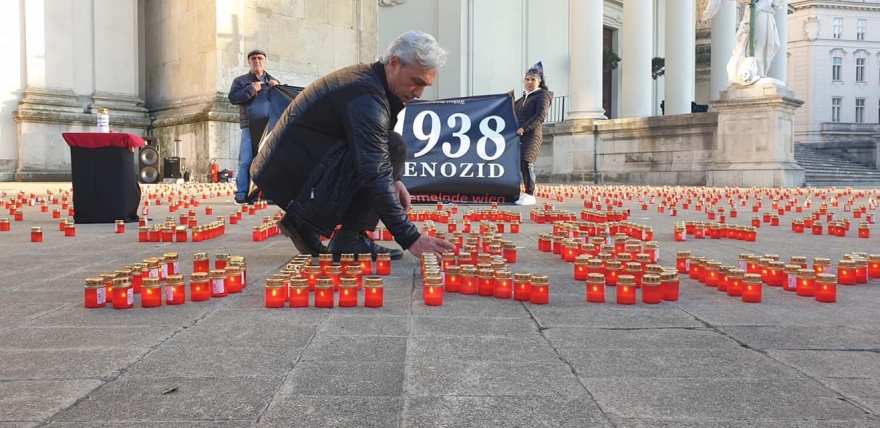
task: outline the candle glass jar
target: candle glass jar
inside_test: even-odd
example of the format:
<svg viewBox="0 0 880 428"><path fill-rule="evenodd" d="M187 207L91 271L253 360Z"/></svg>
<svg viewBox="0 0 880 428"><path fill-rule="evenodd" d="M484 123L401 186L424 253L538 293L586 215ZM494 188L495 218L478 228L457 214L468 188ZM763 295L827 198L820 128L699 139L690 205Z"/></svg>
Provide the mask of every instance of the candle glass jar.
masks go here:
<svg viewBox="0 0 880 428"><path fill-rule="evenodd" d="M130 282L125 278L117 278L119 277L113 279L113 288L112 307L115 309L129 309L133 307L134 299L134 294Z"/></svg>
<svg viewBox="0 0 880 428"><path fill-rule="evenodd" d="M834 274L831 263L830 259L824 258L814 258L813 263L813 269L816 274L828 273L829 274Z"/></svg>
<svg viewBox="0 0 880 428"><path fill-rule="evenodd" d="M868 260L863 257L859 257L854 259L856 272L856 284L864 284L868 282Z"/></svg>
<svg viewBox="0 0 880 428"><path fill-rule="evenodd" d="M657 304L661 302L662 298L662 289L660 276L655 274L646 274L643 276L641 285L642 291L642 302L648 304Z"/></svg>
<svg viewBox="0 0 880 428"><path fill-rule="evenodd" d="M549 280L547 275L536 275L532 274L530 281L531 286L530 297L530 302L533 304L549 304Z"/></svg>
<svg viewBox="0 0 880 428"><path fill-rule="evenodd" d="M690 272L690 263L691 251L678 251L676 258L676 269L679 274L686 274Z"/></svg>
<svg viewBox="0 0 880 428"><path fill-rule="evenodd" d="M586 280L586 301L592 303L601 303L605 302L605 276L598 273L590 273Z"/></svg>
<svg viewBox="0 0 880 428"><path fill-rule="evenodd" d="M364 285L365 289L364 294L364 306L370 308L378 308L383 306L384 294L383 278L376 276L368 276L364 278Z"/></svg>
<svg viewBox="0 0 880 428"><path fill-rule="evenodd" d="M104 278L100 277L87 278L84 288L84 306L87 308L101 308L105 306L107 301L106 287L104 282Z"/></svg>
<svg viewBox="0 0 880 428"><path fill-rule="evenodd" d="M223 269L214 269L209 272L209 276L211 284L210 293L210 297L213 298L225 297L228 295L228 291L226 287L226 283L225 260Z"/></svg>
<svg viewBox="0 0 880 428"><path fill-rule="evenodd" d="M730 269L728 273L728 278L727 295L734 297L742 297L742 285L744 277L746 271L742 269Z"/></svg>
<svg viewBox="0 0 880 428"><path fill-rule="evenodd" d="M386 253L379 253L376 257L376 275L391 275L391 263L390 254Z"/></svg>
<svg viewBox="0 0 880 428"><path fill-rule="evenodd" d="M165 303L168 305L177 305L182 304L186 301L185 282L183 276L180 274L173 274L168 276L165 288Z"/></svg>
<svg viewBox="0 0 880 428"><path fill-rule="evenodd" d="M665 270L660 274L661 290L661 298L665 301L679 301L679 296L680 284L679 275L676 270Z"/></svg>
<svg viewBox="0 0 880 428"><path fill-rule="evenodd" d="M494 283L495 287L494 294L496 298L503 299L508 299L512 298L513 292L513 278L511 272L504 270L494 270Z"/></svg>
<svg viewBox="0 0 880 428"><path fill-rule="evenodd" d="M431 276L425 278L423 284L423 298L425 306L441 306L443 303L443 279L439 276Z"/></svg>
<svg viewBox="0 0 880 428"><path fill-rule="evenodd" d="M164 295L161 282L160 282L159 278L149 277L142 280L142 287L140 295L141 297L141 307L145 308L161 306Z"/></svg>
<svg viewBox="0 0 880 428"><path fill-rule="evenodd" d="M851 260L840 260L838 263L838 268L837 283L841 285L845 285L849 286L856 285L856 272L855 261Z"/></svg>
<svg viewBox="0 0 880 428"><path fill-rule="evenodd" d="M478 290L478 285L477 268L471 265L461 267L461 283L460 290L462 294L471 295L477 294Z"/></svg>

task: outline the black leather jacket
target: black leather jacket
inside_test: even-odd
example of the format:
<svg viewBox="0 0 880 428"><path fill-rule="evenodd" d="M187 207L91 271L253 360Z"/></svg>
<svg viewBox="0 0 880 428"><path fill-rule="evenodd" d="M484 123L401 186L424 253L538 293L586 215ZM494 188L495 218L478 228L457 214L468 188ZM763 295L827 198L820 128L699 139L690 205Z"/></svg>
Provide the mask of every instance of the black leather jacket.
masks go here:
<svg viewBox="0 0 880 428"><path fill-rule="evenodd" d="M252 83L260 81L253 72L249 72L235 78L232 83L228 98L231 103L239 106L240 122L240 128L244 129L249 127L248 112L248 108L259 108L261 107L253 104L255 103L268 104L266 96L268 91L262 90L258 92L252 87ZM277 80L264 71L265 81L273 80ZM268 106L263 106L264 110L268 111Z"/></svg>
<svg viewBox="0 0 880 428"><path fill-rule="evenodd" d="M335 228L357 192L368 192L379 218L405 250L420 237L420 232L409 219L399 200L393 178L388 145L388 134L395 124L398 113L404 108L400 99L388 90L384 66L378 62L371 65L360 64L342 69L318 79L301 92L291 103L267 138L253 162L250 170L253 181L265 194L292 215L328 237Z"/></svg>

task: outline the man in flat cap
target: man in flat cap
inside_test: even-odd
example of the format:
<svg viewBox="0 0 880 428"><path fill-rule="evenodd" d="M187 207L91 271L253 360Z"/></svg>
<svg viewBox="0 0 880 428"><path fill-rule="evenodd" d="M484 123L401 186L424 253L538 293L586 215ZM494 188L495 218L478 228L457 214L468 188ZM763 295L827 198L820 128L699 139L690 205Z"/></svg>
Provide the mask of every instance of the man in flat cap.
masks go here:
<svg viewBox="0 0 880 428"><path fill-rule="evenodd" d="M263 85L273 87L280 83L265 71L266 55L264 51L255 48L247 54L250 71L243 75L236 77L233 82L228 97L231 103L239 106L241 135L238 163L239 168L236 177L235 203L239 205L245 205L251 202L247 198L250 179L249 170L254 156L249 128L248 109L253 108L259 109L259 104L268 103L266 91L262 91Z"/></svg>

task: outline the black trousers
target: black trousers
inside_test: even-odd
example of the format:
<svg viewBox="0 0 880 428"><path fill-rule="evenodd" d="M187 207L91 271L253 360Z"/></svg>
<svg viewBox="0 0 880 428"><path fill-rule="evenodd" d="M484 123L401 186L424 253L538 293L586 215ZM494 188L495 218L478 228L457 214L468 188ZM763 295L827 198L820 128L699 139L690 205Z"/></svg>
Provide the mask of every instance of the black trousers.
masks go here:
<svg viewBox="0 0 880 428"><path fill-rule="evenodd" d="M534 195L535 191L535 177L534 163L525 160L521 160L521 172L525 189L525 193L530 195Z"/></svg>
<svg viewBox="0 0 880 428"><path fill-rule="evenodd" d="M350 204L341 221L341 229L351 231L375 230L379 221L379 217L375 210L371 196L366 189L362 189L355 197ZM407 148L405 143L401 135L395 132L389 132L389 149L390 159L393 170L392 177L395 179L399 177L403 169L406 158Z"/></svg>

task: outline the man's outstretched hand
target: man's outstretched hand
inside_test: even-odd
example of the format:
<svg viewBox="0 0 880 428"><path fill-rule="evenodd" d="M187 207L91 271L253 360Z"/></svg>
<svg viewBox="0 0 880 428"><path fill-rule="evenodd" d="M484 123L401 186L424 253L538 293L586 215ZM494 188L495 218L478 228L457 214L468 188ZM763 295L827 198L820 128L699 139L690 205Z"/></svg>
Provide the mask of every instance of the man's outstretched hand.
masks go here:
<svg viewBox="0 0 880 428"><path fill-rule="evenodd" d="M439 260L443 253L452 251L455 249L455 245L444 240L431 237L424 232L419 239L407 249L415 256L421 258L422 254L429 253L435 254Z"/></svg>

